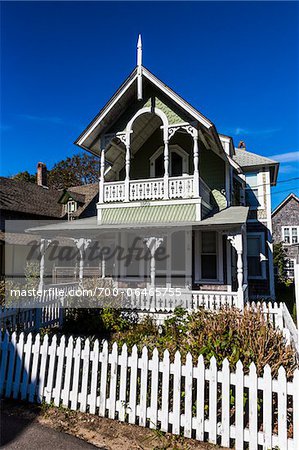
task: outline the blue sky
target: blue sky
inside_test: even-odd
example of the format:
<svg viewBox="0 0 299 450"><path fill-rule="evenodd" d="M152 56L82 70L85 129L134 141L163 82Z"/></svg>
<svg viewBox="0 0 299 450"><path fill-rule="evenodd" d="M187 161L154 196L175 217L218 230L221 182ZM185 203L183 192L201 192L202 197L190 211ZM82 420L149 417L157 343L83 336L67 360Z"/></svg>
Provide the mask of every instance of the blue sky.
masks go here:
<svg viewBox="0 0 299 450"><path fill-rule="evenodd" d="M2 35L1 40L1 175L8 176L23 170L34 172L38 161L44 161L50 169L56 162L79 151L72 143L135 66L137 34L143 33L144 65L215 123L219 132L233 136L236 146L240 139L245 140L248 150L278 159L282 163L277 187L273 188L273 207L291 191L299 195L299 180L286 181L299 176L299 107L298 66L299 6L297 2L92 2L1 2Z"/></svg>

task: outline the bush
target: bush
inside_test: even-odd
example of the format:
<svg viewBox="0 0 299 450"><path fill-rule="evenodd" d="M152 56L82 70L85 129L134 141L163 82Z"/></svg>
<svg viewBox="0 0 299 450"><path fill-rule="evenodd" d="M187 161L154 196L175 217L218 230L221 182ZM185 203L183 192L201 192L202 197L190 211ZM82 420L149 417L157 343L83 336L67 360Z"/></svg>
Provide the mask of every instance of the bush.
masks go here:
<svg viewBox="0 0 299 450"><path fill-rule="evenodd" d="M295 351L291 346L287 345L281 332L273 327L260 311L245 310L242 314L238 309L221 309L218 313L202 310L189 314L181 309L175 311L174 316L166 321L159 330L149 317L136 326L131 326L126 330L115 332L111 338L121 344L126 343L130 349L135 343L140 351L145 344L151 352L156 346L161 353L167 348L172 358L178 349L184 358L189 351L195 360L202 354L207 363L213 355L219 367L226 357L229 361L233 368L240 358L244 366L245 372L247 372L252 361L256 364L258 374L262 375L263 369L266 364L270 365L273 377L278 375L278 368L282 365L286 370L289 379L297 365Z"/></svg>

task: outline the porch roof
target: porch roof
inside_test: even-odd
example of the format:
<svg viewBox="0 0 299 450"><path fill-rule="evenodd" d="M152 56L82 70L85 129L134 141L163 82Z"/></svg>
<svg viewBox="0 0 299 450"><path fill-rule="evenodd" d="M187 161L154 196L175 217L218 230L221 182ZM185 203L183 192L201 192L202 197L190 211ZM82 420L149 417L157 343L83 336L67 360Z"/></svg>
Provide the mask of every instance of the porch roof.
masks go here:
<svg viewBox="0 0 299 450"><path fill-rule="evenodd" d="M45 235L61 232L64 234L70 232L77 234L85 230L93 232L100 231L111 232L112 229L117 230L148 228L167 228L184 227L188 226L198 229L202 228L225 229L230 229L239 227L246 223L249 208L241 206L232 206L216 213L212 216L200 221L193 220L191 216L186 215L186 211L181 211L181 215L177 221L172 211L168 216L167 209L171 206L163 207L157 206L154 208L163 208L160 212L159 217L159 221L149 221L149 217L145 217L146 221L142 221L139 213L138 221L131 220L131 222L119 223L117 218L114 216L114 223L108 224L98 224L96 216L84 219L80 219L68 222L61 222L44 226L29 229L25 232L38 233ZM123 213L118 207L120 218ZM149 208L139 208L146 211ZM132 208L127 208L127 210L132 210Z"/></svg>

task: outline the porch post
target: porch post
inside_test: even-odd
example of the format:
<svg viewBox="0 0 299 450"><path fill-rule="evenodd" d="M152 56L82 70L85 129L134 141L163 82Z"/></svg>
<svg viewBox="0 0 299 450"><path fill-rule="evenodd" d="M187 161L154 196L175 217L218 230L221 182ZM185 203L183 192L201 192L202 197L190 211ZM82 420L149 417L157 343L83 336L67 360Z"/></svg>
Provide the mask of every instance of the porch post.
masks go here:
<svg viewBox="0 0 299 450"><path fill-rule="evenodd" d="M167 138L165 139L164 140L164 199L168 199L169 197L169 149L168 138Z"/></svg>
<svg viewBox="0 0 299 450"><path fill-rule="evenodd" d="M243 251L242 234L239 234L235 236L236 241L237 261L237 271L238 291L238 307L242 310L244 305L243 290L243 257L242 259Z"/></svg>
<svg viewBox="0 0 299 450"><path fill-rule="evenodd" d="M104 255L102 255L101 266L101 278L105 278L105 272L106 264Z"/></svg>
<svg viewBox="0 0 299 450"><path fill-rule="evenodd" d="M248 272L247 253L247 241L246 230L246 226L242 227L243 248L243 253L244 271L244 284L248 285Z"/></svg>
<svg viewBox="0 0 299 450"><path fill-rule="evenodd" d="M44 281L45 263L45 254L47 249L51 242L51 240L42 238L40 242L40 273L39 290L42 290L44 286Z"/></svg>
<svg viewBox="0 0 299 450"><path fill-rule="evenodd" d="M155 289L156 264L155 266L155 254L157 250L163 241L163 238L149 237L144 239L144 241L150 252L150 269L151 287Z"/></svg>
<svg viewBox="0 0 299 450"><path fill-rule="evenodd" d="M128 202L129 202L129 197L130 197L129 193L130 171L130 134L127 134L126 137L126 145L125 166L125 175L126 173L125 180L125 201Z"/></svg>
<svg viewBox="0 0 299 450"><path fill-rule="evenodd" d="M244 306L244 302L243 281L243 244L242 233L237 233L239 234L229 235L228 238L235 249L237 253L237 281L238 285L237 292L237 305L239 309L243 310Z"/></svg>
<svg viewBox="0 0 299 450"><path fill-rule="evenodd" d="M193 149L194 169L193 183L194 183L193 189L194 195L197 199L199 196L199 160L198 141L198 132L195 128L193 134L193 142L194 146Z"/></svg>
<svg viewBox="0 0 299 450"><path fill-rule="evenodd" d="M91 239L81 238L77 239L74 239L75 244L77 248L79 251L80 258L79 263L79 281L81 281L83 280L84 272L84 262L86 249L87 249L91 241Z"/></svg>
<svg viewBox="0 0 299 450"><path fill-rule="evenodd" d="M99 203L104 203L104 181L105 163L105 151L103 148L101 152L100 167L100 174L99 193Z"/></svg>

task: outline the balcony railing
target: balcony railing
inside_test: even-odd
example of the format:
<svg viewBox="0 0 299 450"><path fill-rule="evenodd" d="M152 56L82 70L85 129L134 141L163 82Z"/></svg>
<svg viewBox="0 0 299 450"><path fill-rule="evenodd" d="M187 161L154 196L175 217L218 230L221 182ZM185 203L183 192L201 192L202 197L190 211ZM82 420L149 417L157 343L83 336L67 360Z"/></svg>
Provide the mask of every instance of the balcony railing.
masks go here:
<svg viewBox="0 0 299 450"><path fill-rule="evenodd" d="M129 180L129 201L155 200L170 199L187 199L196 197L195 193L194 176L181 176L179 177L170 177L168 180L168 193L167 198L165 195L165 187L163 178L157 178L137 180ZM103 197L104 203L119 202L123 202L126 198L125 181L119 181L115 182L109 182L104 184L104 195ZM210 188L200 179L199 193L202 198L210 205Z"/></svg>

